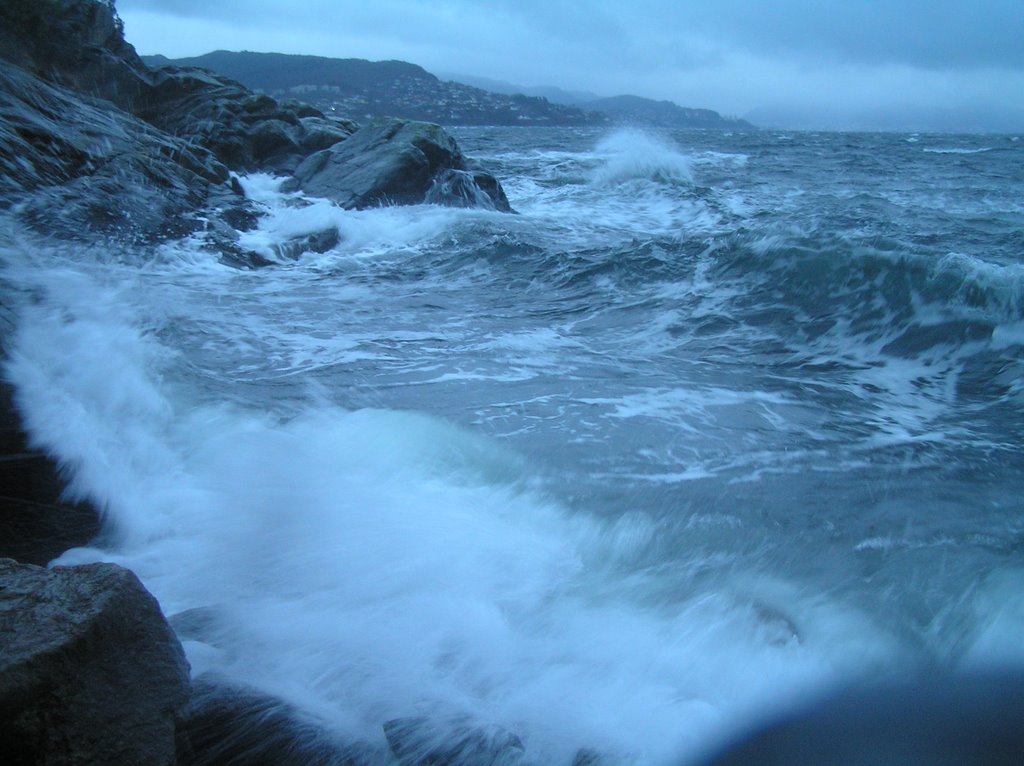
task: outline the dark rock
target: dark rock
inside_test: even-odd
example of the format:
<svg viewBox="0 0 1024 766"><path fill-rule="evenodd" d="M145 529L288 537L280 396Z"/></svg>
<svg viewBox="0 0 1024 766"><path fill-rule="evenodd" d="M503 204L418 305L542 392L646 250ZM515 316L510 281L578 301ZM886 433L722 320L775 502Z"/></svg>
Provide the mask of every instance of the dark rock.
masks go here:
<svg viewBox="0 0 1024 766"><path fill-rule="evenodd" d="M80 93L109 100L123 108L134 101L147 85L148 69L123 36L123 25L115 13L112 0L6 0L0 7L0 57L44 80L61 85Z"/></svg>
<svg viewBox="0 0 1024 766"><path fill-rule="evenodd" d="M434 179L425 197L424 202L454 207L491 209L502 212L513 212L505 193L496 178L490 174L479 170L472 171L449 169L438 174Z"/></svg>
<svg viewBox="0 0 1024 766"><path fill-rule="evenodd" d="M174 764L176 717L189 698L189 670L182 649L153 598L130 571L108 563L49 570L0 559L0 736L5 764Z"/></svg>
<svg viewBox="0 0 1024 766"><path fill-rule="evenodd" d="M908 766L1009 766L1024 763L1024 673L1018 668L1004 672L957 676L936 676L912 681L850 690L799 710L752 733L702 763L706 766L789 766L793 764L814 764L818 766L844 766L848 764L897 764Z"/></svg>
<svg viewBox="0 0 1024 766"><path fill-rule="evenodd" d="M455 141L436 125L384 120L356 133L354 123L327 117L307 105L252 93L235 81L202 69L168 67L150 71L124 39L120 21L108 0L11 0L0 6L0 210L17 205L21 220L42 233L68 239L111 238L146 243L210 231L209 246L224 249L223 261L257 266L260 258L238 246L216 223L251 228L260 208L241 198L224 204L223 198L239 191L227 169L298 174L294 187L334 198L347 207L422 202L439 171L467 169ZM479 171L441 184L434 196L442 204L479 204L504 211L508 204L496 180Z"/></svg>
<svg viewBox="0 0 1024 766"><path fill-rule="evenodd" d="M13 388L5 382L0 382L0 485L3 489L0 495L0 557L17 559L21 563L44 565L69 548L86 544L99 533L100 521L96 509L88 503L73 503L62 499L64 485L56 465L47 455L30 445L13 402Z"/></svg>
<svg viewBox="0 0 1024 766"><path fill-rule="evenodd" d="M293 706L253 689L206 680L198 680L186 716L179 728L179 766L368 766L382 762L383 754L366 745L341 742L316 723L303 718Z"/></svg>
<svg viewBox="0 0 1024 766"><path fill-rule="evenodd" d="M301 122L305 130L305 134L301 137L300 144L305 156L328 148L347 138L358 130L358 125L350 121L341 119L306 115L302 117Z"/></svg>
<svg viewBox="0 0 1024 766"><path fill-rule="evenodd" d="M133 112L146 121L178 137L208 149L225 164L234 169L250 171L261 170L289 173L308 155L347 138L355 129L348 123L326 118L317 110L293 101L279 103L268 96L254 94L238 83L202 69L167 67L150 74L152 85L132 106Z"/></svg>
<svg viewBox="0 0 1024 766"><path fill-rule="evenodd" d="M289 240L273 246L277 257L284 259L296 259L306 253L324 253L336 247L340 241L340 232L335 226L323 230Z"/></svg>
<svg viewBox="0 0 1024 766"><path fill-rule="evenodd" d="M582 748L576 753L571 766L612 766L614 762L612 758L598 751L588 748Z"/></svg>
<svg viewBox="0 0 1024 766"><path fill-rule="evenodd" d="M403 766L501 766L523 764L524 748L518 736L498 726L486 726L464 719L441 722L421 717L408 717L388 721L382 726L391 751Z"/></svg>
<svg viewBox="0 0 1024 766"><path fill-rule="evenodd" d="M389 118L374 120L344 141L327 150L311 155L296 169L294 177L281 186L283 191L301 190L311 195L329 198L345 208L356 209L392 204L416 204L424 201L436 178L447 171L465 169L466 162L453 138L437 125Z"/></svg>
<svg viewBox="0 0 1024 766"><path fill-rule="evenodd" d="M256 206L230 191L228 169L205 149L180 141L121 111L37 79L18 69L0 66L0 209L15 206L22 220L40 233L70 240L94 239L100 236L148 242L200 231L205 227L203 209L223 200L256 213Z"/></svg>

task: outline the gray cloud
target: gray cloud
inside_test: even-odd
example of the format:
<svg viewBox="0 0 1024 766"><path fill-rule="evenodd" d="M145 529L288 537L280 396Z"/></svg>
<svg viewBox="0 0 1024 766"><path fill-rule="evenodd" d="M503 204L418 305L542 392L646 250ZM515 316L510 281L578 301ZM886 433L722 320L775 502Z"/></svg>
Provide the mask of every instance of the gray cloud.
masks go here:
<svg viewBox="0 0 1024 766"><path fill-rule="evenodd" d="M404 58L436 71L473 73L528 85L551 84L608 94L630 92L738 114L769 102L869 106L884 103L989 103L1024 109L1024 0L845 0L781 0L771 3L742 0L636 0L630 5L617 0L430 0L304 0L118 0L130 39L143 51L190 56L218 48L264 50L371 59Z"/></svg>
<svg viewBox="0 0 1024 766"><path fill-rule="evenodd" d="M717 0L713 3L664 4L664 11L672 14L680 22L755 52L777 55L831 57L849 62L872 64L903 64L932 68L963 67L1024 67L1024 4L1019 0L926 0L822 2L813 0L790 0L784 3L755 3L738 0Z"/></svg>

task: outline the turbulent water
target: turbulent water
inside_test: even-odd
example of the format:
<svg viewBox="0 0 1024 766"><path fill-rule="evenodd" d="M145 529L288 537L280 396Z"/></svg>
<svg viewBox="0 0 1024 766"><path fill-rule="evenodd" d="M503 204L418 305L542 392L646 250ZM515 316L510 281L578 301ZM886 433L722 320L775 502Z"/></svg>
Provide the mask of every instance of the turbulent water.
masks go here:
<svg viewBox="0 0 1024 766"><path fill-rule="evenodd" d="M34 436L70 466L74 491L103 505L107 529L95 548L70 550L60 562L115 561L135 569L169 615L199 607L205 629L183 636L195 677L208 672L279 695L340 738L383 747L382 722L399 716L423 715L440 731L462 716L515 731L534 763L569 764L581 746L644 765L685 760L767 711L842 681L920 668L960 668L1024 659L1024 141L1011 136L617 133L578 130L476 129L457 132L462 147L501 177L518 216L425 206L352 212L277 192L278 181L261 175L241 180L270 213L244 243L274 258L273 243L336 224L342 241L333 251L253 272L231 269L186 240L144 251L109 242L77 249L47 245L6 227L5 276L24 296L16 348L8 368Z"/></svg>

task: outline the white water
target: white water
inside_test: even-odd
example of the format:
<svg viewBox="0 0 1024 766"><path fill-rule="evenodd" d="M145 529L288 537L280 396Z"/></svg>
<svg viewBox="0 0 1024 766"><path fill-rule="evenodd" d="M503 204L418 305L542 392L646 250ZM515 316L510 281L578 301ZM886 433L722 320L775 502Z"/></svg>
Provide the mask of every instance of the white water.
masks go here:
<svg viewBox="0 0 1024 766"><path fill-rule="evenodd" d="M420 315L413 330L373 307L381 286L344 278L364 260L405 260L499 219L492 214L424 207L348 213L318 201L300 209L286 206L269 178L247 179L249 193L273 207L246 244L267 254L283 238L338 225L343 239L337 250L257 274L238 274L179 242L143 263L12 248L6 277L28 294L8 372L33 435L73 471L72 490L106 509L108 534L96 548L69 551L58 563L112 560L136 570L168 615L199 608L207 627L183 637L194 674L215 673L285 698L339 736L383 745L382 722L399 716L425 715L439 723L461 714L514 730L539 763L568 764L581 746L607 752L623 762L668 763L695 753L753 717L845 678L903 668L917 659L890 624L829 584L782 576L750 550L749 509L627 505L610 514L540 480L548 468L477 431L428 414L381 408L344 408L319 371L361 363L394 364L401 342L448 343L456 330L475 356L494 353L519 365L513 370L436 369L430 383L486 381L509 386L547 373L559 380L579 368L563 357L588 353L585 334L566 326L495 325L484 332ZM718 154L691 161L675 147L627 134L613 138L576 164L592 172L513 201L525 215L501 224L514 233L534 228L564 247L613 232L615 244L641 233L715 232L723 217L689 194L698 162L746 173L746 155ZM791 460L798 473L811 451L790 450L782 438L791 428L816 449L826 446L816 404L726 379L714 384L636 382L633 393L575 394L575 406L606 410L605 422L663 421L675 432L670 442L641 445L641 457L701 445L687 440L734 420L772 426L752 447L728 442L729 460L755 466L741 480L757 486L762 470ZM878 439L921 440L954 404L953 384L931 399L914 382L929 374L930 359L873 365L885 340L847 350L840 322L832 352L824 335L822 359L863 354L861 379L880 392ZM969 662L1019 658L1018 631L1024 619L1018 572L1006 569L963 591L973 625L948 652ZM678 353L670 328L726 309L730 293L698 272L691 283L658 286L662 299L707 290L698 312L653 311L627 343L643 359ZM713 466L669 468L616 478L670 487L716 479ZM864 556L917 545L909 526L899 534L855 535L848 547ZM587 440L573 433L558 447L560 418L549 416L551 458ZM1019 323L1004 326L992 345L1019 343ZM367 317L351 334L328 316ZM723 550L701 544L720 532L736 542ZM749 210L738 194L727 193L729 215ZM508 391L508 410L528 410L529 404ZM607 443L621 432L609 428L593 440ZM375 325L393 319L397 327L383 334ZM366 343L377 331L393 345ZM666 530L686 518L683 535ZM939 268L962 268L954 256Z"/></svg>
<svg viewBox="0 0 1024 766"><path fill-rule="evenodd" d="M76 470L73 489L105 507L113 535L102 549L71 550L58 563L111 560L136 570L170 616L184 609L209 608L215 628L185 645L195 674L211 670L282 696L345 736L379 742L381 722L402 715L466 713L520 732L534 758L565 763L584 745L655 764L706 742L747 709L780 702L780 690L795 692L891 657L892 643L863 616L757 575L727 591L667 593L654 575L630 571L630 558L657 534L643 513L609 524L568 512L531 488L530 467L497 445L422 414L367 410L350 412L314 403L289 421L237 408L193 406L186 390L161 383L161 372L175 360L132 315L126 291L98 284L95 276L69 269L35 274L36 304L26 308L8 374L17 385L32 433Z"/></svg>

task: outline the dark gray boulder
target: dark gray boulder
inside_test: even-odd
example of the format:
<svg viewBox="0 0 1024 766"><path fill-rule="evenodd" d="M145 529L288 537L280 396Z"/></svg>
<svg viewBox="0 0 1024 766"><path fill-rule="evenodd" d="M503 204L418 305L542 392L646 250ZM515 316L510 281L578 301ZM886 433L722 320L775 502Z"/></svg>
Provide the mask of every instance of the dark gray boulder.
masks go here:
<svg viewBox="0 0 1024 766"><path fill-rule="evenodd" d="M360 209L382 205L423 203L437 180L452 171L466 171L467 163L453 138L438 125L392 118L383 118L372 121L342 142L310 156L298 166L293 177L282 186L283 191L302 191L310 195L328 198L349 209ZM491 200L487 206L493 209L508 209L508 202L497 181L479 170L480 182L476 186Z"/></svg>
<svg viewBox="0 0 1024 766"><path fill-rule="evenodd" d="M0 740L5 764L123 764L170 765L176 763L176 719L189 699L189 668L181 648L154 599L130 571L107 563L49 570L4 559L0 561Z"/></svg>
<svg viewBox="0 0 1024 766"><path fill-rule="evenodd" d="M488 209L503 212L513 212L503 189L492 174L477 170L465 170L449 169L436 175L425 197L426 203L455 207Z"/></svg>
<svg viewBox="0 0 1024 766"><path fill-rule="evenodd" d="M383 728L389 747L402 766L519 766L524 763L524 747L519 737L505 729L497 726L480 724L467 719L456 719L448 721L438 721L422 717L405 717L384 722Z"/></svg>

